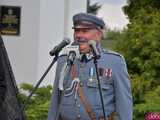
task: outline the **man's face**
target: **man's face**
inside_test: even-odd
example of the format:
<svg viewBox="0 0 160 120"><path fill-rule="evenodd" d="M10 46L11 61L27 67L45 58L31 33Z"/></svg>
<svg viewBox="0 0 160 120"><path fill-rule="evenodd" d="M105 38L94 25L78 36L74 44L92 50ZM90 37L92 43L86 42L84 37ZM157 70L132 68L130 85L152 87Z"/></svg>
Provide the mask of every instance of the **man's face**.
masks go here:
<svg viewBox="0 0 160 120"><path fill-rule="evenodd" d="M74 31L74 40L80 44L80 52L83 53L88 53L90 52L90 48L88 44L89 39L90 40L93 40L97 42L100 42L102 36L102 32L95 27L96 28L90 27L91 28L84 26L86 25L77 25L79 26L75 28Z"/></svg>

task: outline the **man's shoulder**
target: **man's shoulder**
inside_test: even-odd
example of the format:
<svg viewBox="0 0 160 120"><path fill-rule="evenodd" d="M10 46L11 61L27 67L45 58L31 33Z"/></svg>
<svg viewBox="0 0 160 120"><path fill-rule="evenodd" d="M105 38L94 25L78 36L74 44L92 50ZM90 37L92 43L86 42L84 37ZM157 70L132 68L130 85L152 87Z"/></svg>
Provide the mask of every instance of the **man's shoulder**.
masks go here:
<svg viewBox="0 0 160 120"><path fill-rule="evenodd" d="M67 58L67 54L62 54L58 56L58 61L57 59L58 63L66 62Z"/></svg>
<svg viewBox="0 0 160 120"><path fill-rule="evenodd" d="M60 59L67 57L67 54L62 54L58 56L60 57L58 58L62 58Z"/></svg>
<svg viewBox="0 0 160 120"><path fill-rule="evenodd" d="M108 49L103 49L102 51L103 59L105 59L106 60L117 64L118 62L118 64L121 63L125 63L125 59L122 54L119 53Z"/></svg>
<svg viewBox="0 0 160 120"><path fill-rule="evenodd" d="M113 51L109 49L102 49L102 51L105 56L116 57L120 58L124 58L123 55L120 54L120 53Z"/></svg>

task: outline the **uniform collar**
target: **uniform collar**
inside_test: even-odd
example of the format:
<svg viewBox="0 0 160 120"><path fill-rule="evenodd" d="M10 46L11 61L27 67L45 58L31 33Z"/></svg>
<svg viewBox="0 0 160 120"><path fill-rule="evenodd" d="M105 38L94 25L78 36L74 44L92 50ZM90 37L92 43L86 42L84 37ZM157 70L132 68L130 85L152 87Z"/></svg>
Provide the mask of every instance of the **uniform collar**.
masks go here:
<svg viewBox="0 0 160 120"><path fill-rule="evenodd" d="M80 61L83 62L87 62L93 58L93 54L92 53L88 53L86 54L81 54L80 57Z"/></svg>
<svg viewBox="0 0 160 120"><path fill-rule="evenodd" d="M92 58L93 60L93 55L90 51L90 53L82 54L80 56L80 61L85 62L87 62L91 60ZM100 55L103 51L103 50L100 43L98 45L97 43L97 48L100 53Z"/></svg>

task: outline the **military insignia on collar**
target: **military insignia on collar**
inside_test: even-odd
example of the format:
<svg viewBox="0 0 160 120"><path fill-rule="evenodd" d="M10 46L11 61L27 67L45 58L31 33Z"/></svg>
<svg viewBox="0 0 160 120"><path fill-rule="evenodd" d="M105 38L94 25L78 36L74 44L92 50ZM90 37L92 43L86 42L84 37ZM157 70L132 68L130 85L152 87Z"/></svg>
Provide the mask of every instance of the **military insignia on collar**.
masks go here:
<svg viewBox="0 0 160 120"><path fill-rule="evenodd" d="M104 69L105 68L98 68L100 78L101 77L103 76L108 77L112 77L112 69L108 68Z"/></svg>

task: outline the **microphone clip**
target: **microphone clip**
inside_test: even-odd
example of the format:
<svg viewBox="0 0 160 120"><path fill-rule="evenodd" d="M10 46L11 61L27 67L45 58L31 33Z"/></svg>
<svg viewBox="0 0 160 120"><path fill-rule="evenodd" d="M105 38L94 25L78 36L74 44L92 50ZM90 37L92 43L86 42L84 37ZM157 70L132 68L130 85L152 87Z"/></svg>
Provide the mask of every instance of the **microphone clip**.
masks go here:
<svg viewBox="0 0 160 120"><path fill-rule="evenodd" d="M93 56L94 59L100 59L101 55L100 57L100 52L98 48L97 49L97 45L96 41L92 40L91 40L87 43L90 45Z"/></svg>

